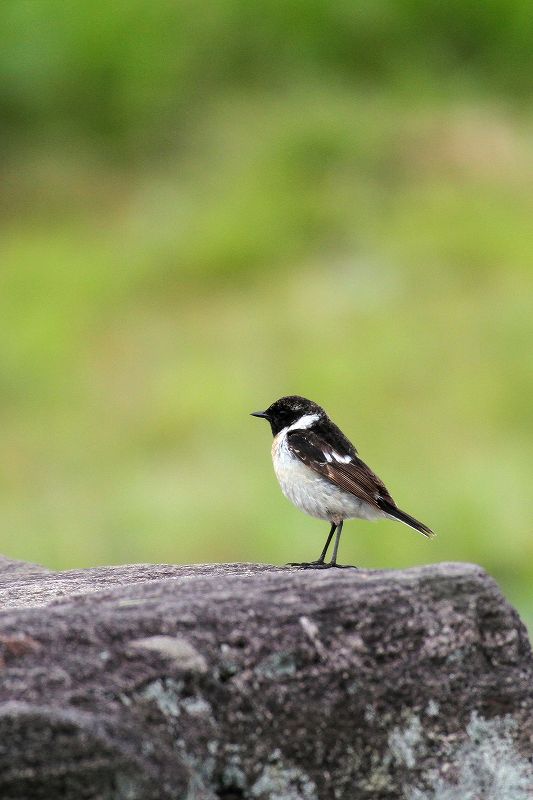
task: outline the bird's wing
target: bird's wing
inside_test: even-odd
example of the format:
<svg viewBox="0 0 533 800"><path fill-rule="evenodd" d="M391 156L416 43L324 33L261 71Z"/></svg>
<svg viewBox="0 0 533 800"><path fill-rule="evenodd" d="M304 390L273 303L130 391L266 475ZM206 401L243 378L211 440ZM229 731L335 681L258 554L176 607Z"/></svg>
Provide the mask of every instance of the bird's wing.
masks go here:
<svg viewBox="0 0 533 800"><path fill-rule="evenodd" d="M395 503L382 481L357 455L353 446L345 447L336 443L335 447L327 443L323 437L311 430L303 431L295 430L288 433L287 438L287 444L291 452L306 465L325 478L343 490L348 492L378 509L391 506L395 508Z"/></svg>

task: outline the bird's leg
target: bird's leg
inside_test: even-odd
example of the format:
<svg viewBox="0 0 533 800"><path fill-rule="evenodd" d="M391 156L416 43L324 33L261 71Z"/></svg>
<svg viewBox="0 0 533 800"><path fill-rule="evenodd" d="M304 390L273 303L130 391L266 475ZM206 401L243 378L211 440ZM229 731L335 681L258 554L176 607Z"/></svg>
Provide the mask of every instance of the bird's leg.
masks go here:
<svg viewBox="0 0 533 800"><path fill-rule="evenodd" d="M310 563L317 564L323 564L332 538L337 526L335 523L332 523L330 531L327 540L320 556L317 561ZM342 522L341 525L342 527Z"/></svg>
<svg viewBox="0 0 533 800"><path fill-rule="evenodd" d="M337 527L337 530L335 542L333 551L333 555L330 564L332 567L336 566L336 562L338 549L342 532L343 525L343 521L342 519Z"/></svg>
<svg viewBox="0 0 533 800"><path fill-rule="evenodd" d="M291 566L299 566L307 568L324 568L330 566L324 563L326 554L332 538L337 526L335 523L332 523L330 531L327 540L320 556L318 560L312 562L294 563L288 564Z"/></svg>
<svg viewBox="0 0 533 800"><path fill-rule="evenodd" d="M331 561L327 566L331 567L342 568L353 568L358 569L353 565L343 565L337 564L337 554L341 537L343 525L343 521L342 519L337 527L337 531L336 538L333 551L333 555Z"/></svg>

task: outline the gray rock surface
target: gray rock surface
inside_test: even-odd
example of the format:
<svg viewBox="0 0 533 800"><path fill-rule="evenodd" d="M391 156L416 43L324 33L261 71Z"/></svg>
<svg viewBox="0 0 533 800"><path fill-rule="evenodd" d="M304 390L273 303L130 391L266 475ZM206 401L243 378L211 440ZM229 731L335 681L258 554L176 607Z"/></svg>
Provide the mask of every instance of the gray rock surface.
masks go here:
<svg viewBox="0 0 533 800"><path fill-rule="evenodd" d="M141 565L57 572L0 558L0 799L7 800L103 799L108 800L381 800L526 800L533 797L533 713L532 656L524 627L491 578L479 567L466 564L443 564L401 571L304 570L243 564L183 566Z"/></svg>

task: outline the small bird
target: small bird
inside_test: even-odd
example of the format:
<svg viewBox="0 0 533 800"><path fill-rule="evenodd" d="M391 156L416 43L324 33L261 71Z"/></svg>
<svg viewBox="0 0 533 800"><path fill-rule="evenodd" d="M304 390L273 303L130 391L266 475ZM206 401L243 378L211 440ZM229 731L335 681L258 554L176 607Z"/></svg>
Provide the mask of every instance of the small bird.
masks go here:
<svg viewBox="0 0 533 800"><path fill-rule="evenodd" d="M435 535L432 530L405 512L399 509L381 479L360 459L354 446L328 416L324 409L312 401L300 396L281 397L264 411L252 412L252 416L268 419L273 435L272 456L275 473L283 493L297 507L311 516L330 521L331 528L321 555L316 561L290 564L307 568L342 567L337 562L337 554L344 520L354 518L372 520L388 518L400 521L429 538ZM336 537L331 561L326 563L325 558L335 531Z"/></svg>

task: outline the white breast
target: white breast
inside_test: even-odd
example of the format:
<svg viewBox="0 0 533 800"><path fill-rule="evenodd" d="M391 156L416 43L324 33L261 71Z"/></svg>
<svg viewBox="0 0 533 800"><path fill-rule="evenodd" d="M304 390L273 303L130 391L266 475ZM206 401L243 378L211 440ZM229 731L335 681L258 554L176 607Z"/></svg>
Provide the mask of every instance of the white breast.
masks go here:
<svg viewBox="0 0 533 800"><path fill-rule="evenodd" d="M283 493L294 505L311 516L337 523L344 519L353 518L375 519L382 516L381 512L353 495L344 491L300 461L290 450L287 443L287 434L290 428L284 428L274 439L272 447L272 456L275 473Z"/></svg>

